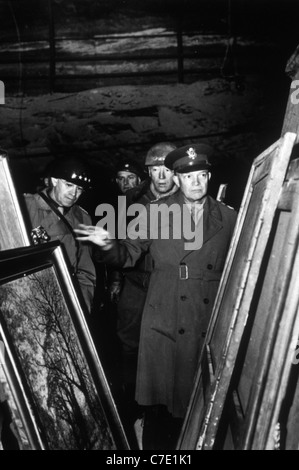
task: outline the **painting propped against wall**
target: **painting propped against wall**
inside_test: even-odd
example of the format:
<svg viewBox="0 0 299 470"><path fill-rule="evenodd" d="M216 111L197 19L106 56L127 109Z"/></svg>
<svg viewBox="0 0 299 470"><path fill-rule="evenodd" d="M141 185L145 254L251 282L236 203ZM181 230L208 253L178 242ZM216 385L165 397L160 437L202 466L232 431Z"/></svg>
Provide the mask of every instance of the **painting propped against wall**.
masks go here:
<svg viewBox="0 0 299 470"><path fill-rule="evenodd" d="M268 254L271 233L280 196L296 137L294 133L287 133L255 159L248 180L227 259L214 306L191 399L177 448L182 449L207 449L243 448L240 441L241 431L244 422L247 399L242 393L246 388L233 388L234 379L241 364L238 360L247 338L247 331L252 325L263 283L262 281L266 268L265 263L269 261ZM256 368L254 360L247 367ZM263 331L263 325L259 324L260 330ZM258 347L255 355L259 354Z"/></svg>
<svg viewBox="0 0 299 470"><path fill-rule="evenodd" d="M22 215L20 206L11 174L8 156L4 151L0 149L0 227L0 250L5 250L7 249L30 245L30 243Z"/></svg>
<svg viewBox="0 0 299 470"><path fill-rule="evenodd" d="M4 347L2 354L0 379L7 394L16 446L21 449L70 450L103 450L128 449L128 442L93 342L79 301L60 246L56 243L52 242L43 245L22 248L0 252L0 342Z"/></svg>
<svg viewBox="0 0 299 470"><path fill-rule="evenodd" d="M299 375L299 227L299 158L291 161L280 195L268 245L267 261L264 275L259 287L260 292L255 307L255 314L248 329L247 340L237 361L238 372L233 379L233 389L237 391L244 408L244 415L239 435L239 446L245 450L298 450L299 442L299 417L298 413ZM230 445L230 441L226 439L225 446Z"/></svg>

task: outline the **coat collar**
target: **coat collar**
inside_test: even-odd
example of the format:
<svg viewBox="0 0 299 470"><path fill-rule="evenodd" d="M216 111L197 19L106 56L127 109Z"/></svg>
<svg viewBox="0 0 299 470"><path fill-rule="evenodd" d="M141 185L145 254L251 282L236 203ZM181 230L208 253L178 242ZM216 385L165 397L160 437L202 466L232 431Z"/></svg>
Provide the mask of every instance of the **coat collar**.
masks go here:
<svg viewBox="0 0 299 470"><path fill-rule="evenodd" d="M217 234L223 227L222 218L221 212L218 206L218 204L211 196L207 196L204 206L203 219L203 245L209 240ZM182 260L191 254L195 250L190 250L186 253L185 249L183 254Z"/></svg>
<svg viewBox="0 0 299 470"><path fill-rule="evenodd" d="M212 237L221 229L223 225L222 220L222 215L217 202L211 196L207 195L204 205L203 219L204 225L204 234L203 241L204 243ZM183 192L179 191L172 195L168 200L170 204L177 202L182 208L185 201L182 193Z"/></svg>
<svg viewBox="0 0 299 470"><path fill-rule="evenodd" d="M217 202L209 196L207 196L204 209L203 220L204 225L203 242L204 243L214 236L223 226L222 219L222 215Z"/></svg>
<svg viewBox="0 0 299 470"><path fill-rule="evenodd" d="M54 213L53 211L46 201L41 197L39 193L35 193L37 194L38 204L41 210ZM64 212L64 216L65 215L69 213L77 213L79 208L80 207L76 204L73 205ZM46 190L42 190L41 192L46 196L49 197ZM56 204L53 200L54 204Z"/></svg>
<svg viewBox="0 0 299 470"><path fill-rule="evenodd" d="M204 206L203 219L203 245L216 234L223 226L222 216L221 212L219 208L219 204L211 196L207 196ZM165 198L166 199L161 198L157 203L165 203L170 206L175 203L182 209L185 202L182 192L180 190L170 196ZM182 239L178 241L177 249L178 249L177 256L178 254L178 259L182 261L185 258L191 253L195 250L190 250L186 251L184 247L185 245L185 241L183 237Z"/></svg>

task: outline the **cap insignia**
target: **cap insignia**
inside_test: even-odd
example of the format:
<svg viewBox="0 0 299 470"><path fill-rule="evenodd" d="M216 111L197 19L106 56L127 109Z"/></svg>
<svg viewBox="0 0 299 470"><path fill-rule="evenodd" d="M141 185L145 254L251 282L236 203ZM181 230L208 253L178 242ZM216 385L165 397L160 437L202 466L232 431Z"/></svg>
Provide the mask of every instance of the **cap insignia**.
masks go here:
<svg viewBox="0 0 299 470"><path fill-rule="evenodd" d="M195 152L194 148L190 147L187 151L187 154L190 159L194 160L197 156L196 152Z"/></svg>

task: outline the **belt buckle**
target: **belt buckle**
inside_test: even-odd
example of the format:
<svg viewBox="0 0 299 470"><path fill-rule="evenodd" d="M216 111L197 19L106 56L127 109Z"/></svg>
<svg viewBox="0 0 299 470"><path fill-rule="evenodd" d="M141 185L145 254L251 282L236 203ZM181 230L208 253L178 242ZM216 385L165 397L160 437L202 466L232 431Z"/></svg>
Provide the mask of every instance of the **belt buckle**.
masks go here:
<svg viewBox="0 0 299 470"><path fill-rule="evenodd" d="M188 278L188 266L185 264L180 264L179 269L179 274L180 280L187 280Z"/></svg>

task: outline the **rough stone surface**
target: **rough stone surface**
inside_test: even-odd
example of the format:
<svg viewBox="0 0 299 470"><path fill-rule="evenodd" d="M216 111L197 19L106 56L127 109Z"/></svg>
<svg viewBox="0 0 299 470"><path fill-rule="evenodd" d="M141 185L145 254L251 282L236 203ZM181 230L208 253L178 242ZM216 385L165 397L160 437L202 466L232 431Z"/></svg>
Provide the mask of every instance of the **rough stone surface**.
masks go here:
<svg viewBox="0 0 299 470"><path fill-rule="evenodd" d="M7 97L6 104L0 107L0 146L8 152L18 180L25 190L30 189L37 176L56 153L62 155L76 152L84 155L94 168L95 178L106 191L107 182L112 177L115 164L119 159L132 158L142 164L148 148L159 141L171 141L178 146L203 141L211 143L217 149L216 168L218 168L217 183L234 178L233 185L244 184L242 179L253 159L278 137L283 120L283 111L285 104L279 100L279 93L275 93L275 84L262 83L259 77L247 77L245 90L239 93L234 85L222 79L195 82L187 85L183 84L142 86L116 86L93 89L76 93L58 93L39 96ZM240 170L240 181L236 181L235 177ZM278 99L272 100L273 95Z"/></svg>

